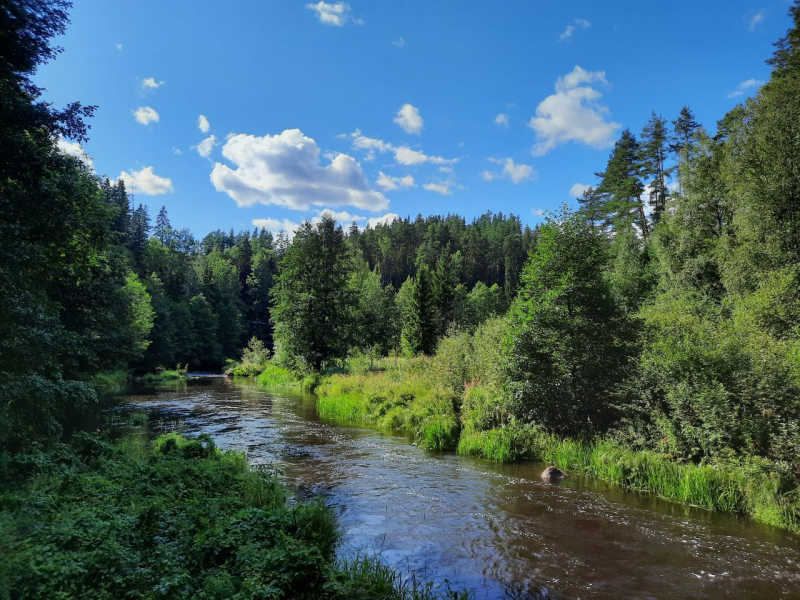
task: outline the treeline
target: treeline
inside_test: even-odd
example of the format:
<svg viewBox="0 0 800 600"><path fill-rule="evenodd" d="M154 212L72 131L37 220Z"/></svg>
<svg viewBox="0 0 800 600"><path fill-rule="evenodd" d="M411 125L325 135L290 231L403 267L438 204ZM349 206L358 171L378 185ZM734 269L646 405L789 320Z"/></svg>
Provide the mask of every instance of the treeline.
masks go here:
<svg viewBox="0 0 800 600"><path fill-rule="evenodd" d="M483 333L472 351L484 357L479 364L498 366L472 373L453 402L462 427L472 428L471 434L530 425L564 436L610 436L630 447L656 450L674 458L696 460L760 457L770 459L783 490L796 488L800 457L800 99L800 3L792 7L793 28L776 45L771 78L754 97L735 107L718 122L715 133L709 133L685 106L671 122L654 113L639 135L624 130L595 186L585 192L576 211L566 208L552 216L532 240L516 295L499 295L492 310L478 311L472 327L492 313L503 313L503 299L512 303L492 337ZM277 357L295 368L318 368L341 359L354 346L348 328L354 304L364 311L366 294L352 295L354 274L346 277L346 237L331 221L301 229L282 261L274 295ZM441 338L450 330L448 350L469 346L462 335L465 280L454 254L443 251L435 261L423 261L395 295L396 329L362 334L360 348L398 337L406 354L433 354ZM355 320L357 324L388 324L392 305L387 299L383 318ZM373 296L380 307L377 269ZM450 372L459 373L458 361L450 361ZM361 269L363 281L374 271ZM478 283L465 297L477 294Z"/></svg>

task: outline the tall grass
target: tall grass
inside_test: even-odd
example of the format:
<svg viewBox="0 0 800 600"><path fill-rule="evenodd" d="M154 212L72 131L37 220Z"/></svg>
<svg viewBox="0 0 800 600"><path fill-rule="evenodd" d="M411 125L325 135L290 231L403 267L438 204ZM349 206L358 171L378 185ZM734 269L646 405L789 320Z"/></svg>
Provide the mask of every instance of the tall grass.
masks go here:
<svg viewBox="0 0 800 600"><path fill-rule="evenodd" d="M457 398L452 393L437 386L421 373L408 372L414 367L406 363L402 369L393 368L378 372L353 375L338 374L327 377L317 389L319 411L325 416L348 422L362 422L377 428L413 434L422 446L435 450L455 449L458 438L459 424L455 406Z"/></svg>
<svg viewBox="0 0 800 600"><path fill-rule="evenodd" d="M566 439L540 432L531 427L511 425L484 431L463 431L458 445L458 453L504 462L525 458L555 465L567 472L593 476L629 490L653 493L665 499L715 511L745 514L760 522L800 533L800 499L792 488L791 478L786 467L756 459L744 459L735 463L695 464L675 461L670 457L650 451L624 448L615 442L601 439L589 440Z"/></svg>
<svg viewBox="0 0 800 600"><path fill-rule="evenodd" d="M293 373L288 369L276 365L272 363L267 363L257 379L258 384L267 387L299 387L300 383Z"/></svg>

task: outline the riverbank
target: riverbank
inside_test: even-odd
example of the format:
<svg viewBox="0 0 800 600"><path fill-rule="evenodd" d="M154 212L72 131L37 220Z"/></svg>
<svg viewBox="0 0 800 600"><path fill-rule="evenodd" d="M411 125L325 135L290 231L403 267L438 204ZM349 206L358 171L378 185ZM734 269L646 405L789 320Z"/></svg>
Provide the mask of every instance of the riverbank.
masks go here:
<svg viewBox="0 0 800 600"><path fill-rule="evenodd" d="M189 440L176 434L163 435L151 443L142 428L133 428L115 442L101 435L78 434L70 444L55 444L50 449L0 455L0 533L2 544L0 567L0 597L28 598L93 597L294 598L432 600L441 596L430 586L403 580L383 563L365 554L341 561L334 556L339 537L335 517L321 500L295 501L273 471L252 469L242 453L218 450L209 436Z"/></svg>
<svg viewBox="0 0 800 600"><path fill-rule="evenodd" d="M378 364L376 371L331 374L323 377L315 388L320 415L343 422L363 424L378 429L405 433L414 437L416 443L431 450L448 450L497 462L529 460L551 463L570 473L589 475L629 490L654 494L667 500L715 511L745 515L759 522L800 534L800 495L790 466L755 457L742 457L735 460L696 464L648 450L634 450L613 439L578 440L563 438L511 421L497 425L502 416L492 415L498 406L491 391L479 385L468 386L460 396L447 381L442 364L435 357L399 360L385 359ZM282 385L302 385L286 370L280 373ZM258 381L268 387L275 373Z"/></svg>

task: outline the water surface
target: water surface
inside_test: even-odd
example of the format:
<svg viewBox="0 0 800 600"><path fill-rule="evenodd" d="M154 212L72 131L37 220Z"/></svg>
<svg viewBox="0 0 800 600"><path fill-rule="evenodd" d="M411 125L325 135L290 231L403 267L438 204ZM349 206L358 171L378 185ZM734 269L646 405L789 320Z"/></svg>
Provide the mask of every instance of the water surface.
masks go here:
<svg viewBox="0 0 800 600"><path fill-rule="evenodd" d="M252 463L280 466L288 483L301 493L322 495L337 510L343 534L342 552L374 551L398 570L440 583L448 581L454 589L470 589L474 598L800 598L800 538L741 518L685 507L640 494L626 493L586 477L572 477L557 485L543 483L538 476L546 465L538 463L500 465L447 453L433 453L412 445L407 437L321 420L311 395L265 389L224 379L190 379L188 383L141 388L122 398L123 409L146 410L159 427L179 427L188 434L210 433L220 447L246 451Z"/></svg>

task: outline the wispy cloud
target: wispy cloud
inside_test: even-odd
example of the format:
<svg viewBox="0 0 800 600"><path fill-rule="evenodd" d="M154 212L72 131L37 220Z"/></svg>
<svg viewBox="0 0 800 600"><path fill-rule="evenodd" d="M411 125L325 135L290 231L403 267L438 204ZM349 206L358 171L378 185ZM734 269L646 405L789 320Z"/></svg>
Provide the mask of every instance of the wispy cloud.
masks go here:
<svg viewBox="0 0 800 600"><path fill-rule="evenodd" d="M491 181L496 179L505 178L511 180L515 185L529 179L535 179L537 174L533 167L529 165L515 163L512 158L499 159L497 158L487 158L490 162L503 167L501 171L484 171L480 174L484 180Z"/></svg>
<svg viewBox="0 0 800 600"><path fill-rule="evenodd" d="M406 133L419 135L424 127L424 121L419 112L418 108L408 103L406 103L401 107L393 121L401 127Z"/></svg>
<svg viewBox="0 0 800 600"><path fill-rule="evenodd" d="M400 48L404 47L406 43L404 38L400 35L399 37L391 42L392 45L396 47Z"/></svg>
<svg viewBox="0 0 800 600"><path fill-rule="evenodd" d="M494 122L496 125L505 129L508 129L510 125L510 118L508 114L504 113L500 113L495 117Z"/></svg>
<svg viewBox="0 0 800 600"><path fill-rule="evenodd" d="M729 99L735 98L743 95L747 93L752 90L756 90L762 86L766 82L756 79L752 78L747 80L740 83L736 90L729 93L726 97Z"/></svg>
<svg viewBox="0 0 800 600"><path fill-rule="evenodd" d="M558 42L562 43L571 41L573 36L577 28L584 29L588 28L592 25L588 20L584 19L576 19L573 23L568 25L558 38Z"/></svg>
<svg viewBox="0 0 800 600"><path fill-rule="evenodd" d="M407 146L403 145L398 146L377 138L373 138L363 135L359 129L350 134L352 141L353 149L366 151L367 155L364 160L369 161L374 159L377 152L381 154L389 152L394 154L395 161L399 164L407 166L414 166L429 163L440 165L449 165L458 162L458 158L450 159L437 156L430 156L421 151L413 149Z"/></svg>
<svg viewBox="0 0 800 600"><path fill-rule="evenodd" d="M160 121L160 116L156 110L149 106L144 106L132 111L136 121L143 125L147 125L151 123Z"/></svg>
<svg viewBox="0 0 800 600"><path fill-rule="evenodd" d="M313 11L321 23L332 26L340 27L349 22L358 25L363 25L363 20L352 16L350 4L343 2L336 2L330 3L321 1L316 3L310 3L306 4L306 8Z"/></svg>
<svg viewBox="0 0 800 600"><path fill-rule="evenodd" d="M748 21L748 27L750 31L754 31L757 27L765 18L765 11L762 9L757 12L751 16Z"/></svg>

